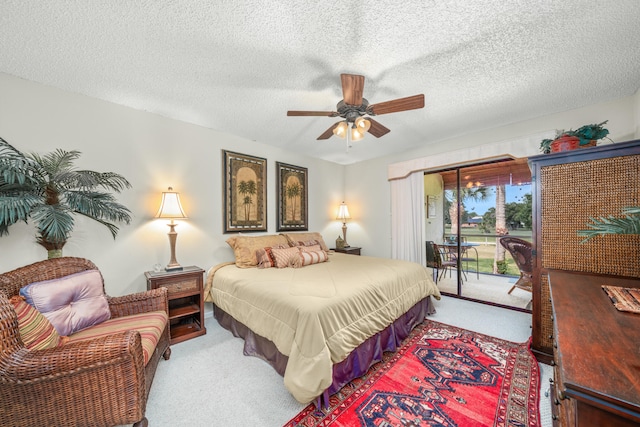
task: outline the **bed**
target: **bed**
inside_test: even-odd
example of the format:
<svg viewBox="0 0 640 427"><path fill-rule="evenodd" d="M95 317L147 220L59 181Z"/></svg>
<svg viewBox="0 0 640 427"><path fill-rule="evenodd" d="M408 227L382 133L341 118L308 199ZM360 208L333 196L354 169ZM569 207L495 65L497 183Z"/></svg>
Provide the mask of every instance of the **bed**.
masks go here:
<svg viewBox="0 0 640 427"><path fill-rule="evenodd" d="M210 268L205 289L205 300L214 303L214 315L222 326L245 339L245 354L258 356L269 362L284 378L285 387L302 404L321 398L325 400L350 380L365 373L370 365L381 358L383 351L392 351L424 317L434 311L430 296L440 299L439 292L426 268L418 264L404 261L326 252L326 246L317 233L298 233L286 235L253 237L237 236L229 239L236 256L235 263L224 263ZM313 245L314 241L319 242L323 252L327 253L326 261L291 268L256 268L259 262L254 254L263 244L265 248ZM280 252L298 251L298 249L284 249Z"/></svg>

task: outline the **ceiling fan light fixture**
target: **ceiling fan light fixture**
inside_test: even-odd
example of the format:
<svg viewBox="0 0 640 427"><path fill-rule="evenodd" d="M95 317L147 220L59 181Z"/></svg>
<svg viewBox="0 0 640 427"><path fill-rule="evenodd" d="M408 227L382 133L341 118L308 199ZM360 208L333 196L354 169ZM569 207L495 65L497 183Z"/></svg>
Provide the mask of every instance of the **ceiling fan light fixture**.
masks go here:
<svg viewBox="0 0 640 427"><path fill-rule="evenodd" d="M363 116L373 116L417 109L424 108L424 94L416 95L373 104L363 97L365 79L364 75L348 74L341 74L341 78L343 99L336 104L336 111L305 111L291 110L287 111L287 116L315 116L338 117L344 118L344 123L339 122L332 125L315 139L320 140L325 140L335 135L341 138L353 141L361 140L367 131L378 139L391 131L373 118Z"/></svg>
<svg viewBox="0 0 640 427"><path fill-rule="evenodd" d="M358 117L355 121L355 125L359 131L363 134L369 130L371 126L371 125L370 121L363 117Z"/></svg>
<svg viewBox="0 0 640 427"><path fill-rule="evenodd" d="M346 137L347 133L348 127L347 123L344 121L338 124L333 130L333 134L338 137L343 139Z"/></svg>
<svg viewBox="0 0 640 427"><path fill-rule="evenodd" d="M351 141L358 141L364 138L364 132L359 130L355 124L354 122L354 124L350 130L350 137Z"/></svg>

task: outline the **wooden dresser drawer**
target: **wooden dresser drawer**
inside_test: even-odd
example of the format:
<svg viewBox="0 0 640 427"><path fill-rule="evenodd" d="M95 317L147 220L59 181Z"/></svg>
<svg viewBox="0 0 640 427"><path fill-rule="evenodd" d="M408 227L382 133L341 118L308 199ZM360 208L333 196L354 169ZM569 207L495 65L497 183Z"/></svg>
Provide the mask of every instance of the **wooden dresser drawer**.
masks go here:
<svg viewBox="0 0 640 427"><path fill-rule="evenodd" d="M170 296L181 293L190 292L196 292L200 290L200 280L195 277L189 278L183 280L177 281L171 283L163 284L160 286L167 288L168 293Z"/></svg>
<svg viewBox="0 0 640 427"><path fill-rule="evenodd" d="M575 402L566 396L566 390L562 381L561 369L556 365L554 368L554 374L555 380L551 388L552 421L554 426L575 426Z"/></svg>

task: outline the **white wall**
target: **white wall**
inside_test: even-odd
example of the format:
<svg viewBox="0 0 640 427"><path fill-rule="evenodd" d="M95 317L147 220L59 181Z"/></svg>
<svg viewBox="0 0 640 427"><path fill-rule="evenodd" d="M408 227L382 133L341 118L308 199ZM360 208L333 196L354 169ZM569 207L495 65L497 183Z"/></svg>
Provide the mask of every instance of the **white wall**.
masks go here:
<svg viewBox="0 0 640 427"><path fill-rule="evenodd" d="M134 221L128 226L123 226L115 242L106 228L80 218L72 237L65 247L65 255L82 256L93 260L104 273L108 292L114 296L145 289L143 273L156 263L167 264L169 257L168 228L162 220L152 219L159 205L161 192L170 186L181 193L181 199L189 218L178 225L177 260L184 265L196 264L206 269L220 262L232 259L232 254L225 242L228 235L223 234L221 148L267 158L268 162L268 233L275 233L275 160L309 168L309 229L321 232L330 247L341 232L341 223L334 220L338 205L343 199L347 202L353 219L348 224L348 241L353 246L361 246L363 255L391 257L390 188L387 174L390 165L434 155L455 152L451 162L468 160L455 151L484 144L517 139L553 129L566 129L607 120L612 140L619 142L640 137L640 91L633 96L429 144L411 151L355 164L346 167L289 153L285 151L223 133L34 83L0 73L0 135L21 150L42 153L58 148L83 152L77 165L83 168L121 173L134 187L119 196L119 200L133 211ZM46 258L46 251L34 242L35 228L31 225L18 224L11 227L9 236L0 238L0 272ZM369 142L393 144L393 132L384 138ZM530 142L529 152L537 152L537 142Z"/></svg>
<svg viewBox="0 0 640 427"><path fill-rule="evenodd" d="M103 273L108 293L115 296L146 289L144 273L156 263L166 265L170 259L167 221L153 218L159 206L162 191L171 186L180 193L183 206L189 218L179 222L176 252L178 262L184 265L197 265L206 269L218 263L234 259L232 252L225 242L229 235L223 233L221 149L267 158L267 216L269 233L276 233L275 160L308 168L309 188L309 230L321 232L330 246L341 231L341 223L335 221L336 209L344 197L344 166L302 156L223 133L31 82L0 73L0 136L22 151L44 153L58 148L83 152L76 165L80 168L121 173L133 186L116 197L134 213L131 225L122 225L115 242L106 227L79 217L74 232L64 248L64 255L86 257L96 263ZM9 236L0 237L0 268L2 272L46 258L46 251L35 243L35 228L31 223L11 226Z"/></svg>
<svg viewBox="0 0 640 427"><path fill-rule="evenodd" d="M635 125L635 129L634 136L635 134L635 139L639 139L640 137L640 90L637 90L634 96L635 103L634 101L634 109Z"/></svg>
<svg viewBox="0 0 640 427"><path fill-rule="evenodd" d="M611 139L617 143L640 137L638 133L640 96L637 92L634 96L602 103L488 130L428 144L414 150L347 166L345 176L345 191L348 202L356 204L358 214L352 214L357 225L349 225L349 243L353 246L362 246L363 254L384 257L391 257L391 243L390 188L388 180L388 166L403 162L420 163L420 159L438 154L451 153L447 160L447 154L442 155L445 164L453 164L473 160L464 154L466 148L524 138L530 135L535 135L555 129L575 129L585 124L596 123L609 120L606 126L609 130ZM531 140L527 152L538 153L539 140ZM393 133L384 137L384 143L393 144Z"/></svg>

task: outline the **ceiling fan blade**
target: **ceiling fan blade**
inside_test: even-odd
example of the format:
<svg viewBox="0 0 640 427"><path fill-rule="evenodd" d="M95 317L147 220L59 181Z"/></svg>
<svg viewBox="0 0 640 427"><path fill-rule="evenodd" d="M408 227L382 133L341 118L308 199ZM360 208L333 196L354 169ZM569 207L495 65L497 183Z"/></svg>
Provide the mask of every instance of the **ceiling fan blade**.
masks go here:
<svg viewBox="0 0 640 427"><path fill-rule="evenodd" d="M368 114L378 115L398 112L415 109L419 109L424 107L424 94L417 95L370 105L367 109Z"/></svg>
<svg viewBox="0 0 640 427"><path fill-rule="evenodd" d="M368 131L370 133L377 138L381 138L380 137L385 135L391 131L387 128L378 122L368 117L367 119L370 123L370 127Z"/></svg>
<svg viewBox="0 0 640 427"><path fill-rule="evenodd" d="M322 116L335 117L339 115L337 112L329 111L287 111L287 116Z"/></svg>
<svg viewBox="0 0 640 427"><path fill-rule="evenodd" d="M334 128L336 128L341 121L339 121L334 124L318 137L317 140L323 140L328 139L333 136L333 132Z"/></svg>
<svg viewBox="0 0 640 427"><path fill-rule="evenodd" d="M341 78L344 102L349 105L361 106L362 102L365 77L361 75L345 74L341 74Z"/></svg>

